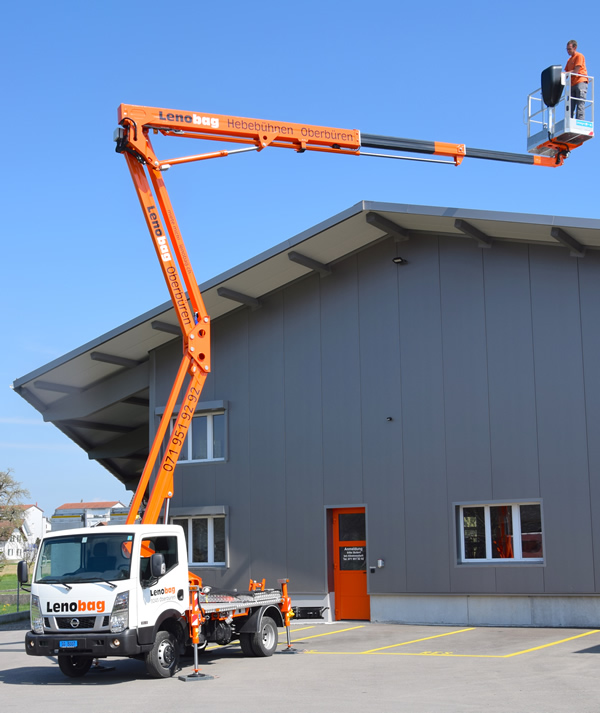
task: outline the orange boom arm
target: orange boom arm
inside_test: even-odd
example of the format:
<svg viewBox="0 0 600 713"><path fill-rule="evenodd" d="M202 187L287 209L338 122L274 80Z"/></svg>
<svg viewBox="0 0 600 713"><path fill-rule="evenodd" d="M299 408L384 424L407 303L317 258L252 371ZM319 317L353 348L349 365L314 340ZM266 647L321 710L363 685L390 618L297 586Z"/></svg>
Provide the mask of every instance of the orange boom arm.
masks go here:
<svg viewBox="0 0 600 713"><path fill-rule="evenodd" d="M210 323L170 201L161 173L176 164L226 156L240 151L261 150L268 146L293 149L297 151L323 151L356 155L360 146L359 131L294 123L268 121L122 104L118 109L119 126L115 135L118 152L124 154L183 335L183 357L134 497L127 521L128 525L136 521L163 445L164 451L144 513L142 523L155 523L173 493L173 473L190 426L206 377L210 371ZM150 140L150 131L164 135L252 145L251 148L229 151L220 151L166 160L158 160Z"/></svg>

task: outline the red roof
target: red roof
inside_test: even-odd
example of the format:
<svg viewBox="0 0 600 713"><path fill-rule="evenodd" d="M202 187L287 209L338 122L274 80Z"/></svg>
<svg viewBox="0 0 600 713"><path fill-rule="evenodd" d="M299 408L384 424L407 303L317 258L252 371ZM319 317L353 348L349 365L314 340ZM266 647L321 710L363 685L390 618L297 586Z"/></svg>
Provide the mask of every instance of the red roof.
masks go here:
<svg viewBox="0 0 600 713"><path fill-rule="evenodd" d="M57 510L66 509L74 510L87 509L98 509L111 508L115 506L122 506L122 502L121 504L120 501L102 501L98 502L86 502L66 503L56 508Z"/></svg>

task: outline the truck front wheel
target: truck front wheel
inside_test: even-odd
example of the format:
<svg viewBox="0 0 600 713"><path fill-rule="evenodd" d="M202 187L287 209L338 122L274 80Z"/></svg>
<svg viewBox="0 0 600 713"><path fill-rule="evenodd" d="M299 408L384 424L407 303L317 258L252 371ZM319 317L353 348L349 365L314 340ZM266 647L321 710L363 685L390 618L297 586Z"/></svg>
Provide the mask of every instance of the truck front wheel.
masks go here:
<svg viewBox="0 0 600 713"><path fill-rule="evenodd" d="M145 655L145 661L147 670L150 675L155 678L167 678L173 676L178 666L178 644L175 635L167 631L159 631L156 637L153 648Z"/></svg>
<svg viewBox="0 0 600 713"><path fill-rule="evenodd" d="M59 668L64 675L75 678L84 676L89 670L93 662L93 658L89 656L74 655L70 656L59 656L58 659Z"/></svg>

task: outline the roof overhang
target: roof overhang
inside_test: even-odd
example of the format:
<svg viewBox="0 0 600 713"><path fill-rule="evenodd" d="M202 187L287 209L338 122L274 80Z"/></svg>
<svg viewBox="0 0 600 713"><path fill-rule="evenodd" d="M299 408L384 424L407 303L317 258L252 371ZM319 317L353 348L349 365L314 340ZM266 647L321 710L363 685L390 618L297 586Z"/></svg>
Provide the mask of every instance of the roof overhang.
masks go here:
<svg viewBox="0 0 600 713"><path fill-rule="evenodd" d="M554 245L576 258L583 258L587 249L600 249L600 220L595 220L371 202L362 202L200 285L207 310L213 322L240 308L256 308L264 297L312 273L327 275L338 262L390 236L399 241L430 235L475 240L480 247L488 248L495 240ZM42 414L44 420L52 423L131 489L135 487L149 450L149 354L155 349L178 338L179 328L172 303L167 302L14 381L13 389Z"/></svg>

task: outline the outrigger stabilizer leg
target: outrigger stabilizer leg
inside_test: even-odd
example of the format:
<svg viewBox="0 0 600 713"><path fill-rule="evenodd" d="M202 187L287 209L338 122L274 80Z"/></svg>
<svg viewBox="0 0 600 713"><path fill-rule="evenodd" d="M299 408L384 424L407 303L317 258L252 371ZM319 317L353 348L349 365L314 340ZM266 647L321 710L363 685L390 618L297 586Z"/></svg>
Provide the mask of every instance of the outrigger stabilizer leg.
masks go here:
<svg viewBox="0 0 600 713"><path fill-rule="evenodd" d="M200 673L199 669L198 658L199 633L200 623L199 590L200 592L200 585L190 585L190 619L189 624L194 650L194 673L186 675L181 675L177 678L185 682L194 681L203 681L215 679L209 675Z"/></svg>
<svg viewBox="0 0 600 713"><path fill-rule="evenodd" d="M290 579L279 579L278 582L281 586L282 590L282 602L281 611L284 616L284 620L286 632L287 646L282 651L282 653L296 653L296 649L291 646L291 629L290 625L291 619L294 615L291 606L291 600L289 596L287 587Z"/></svg>

